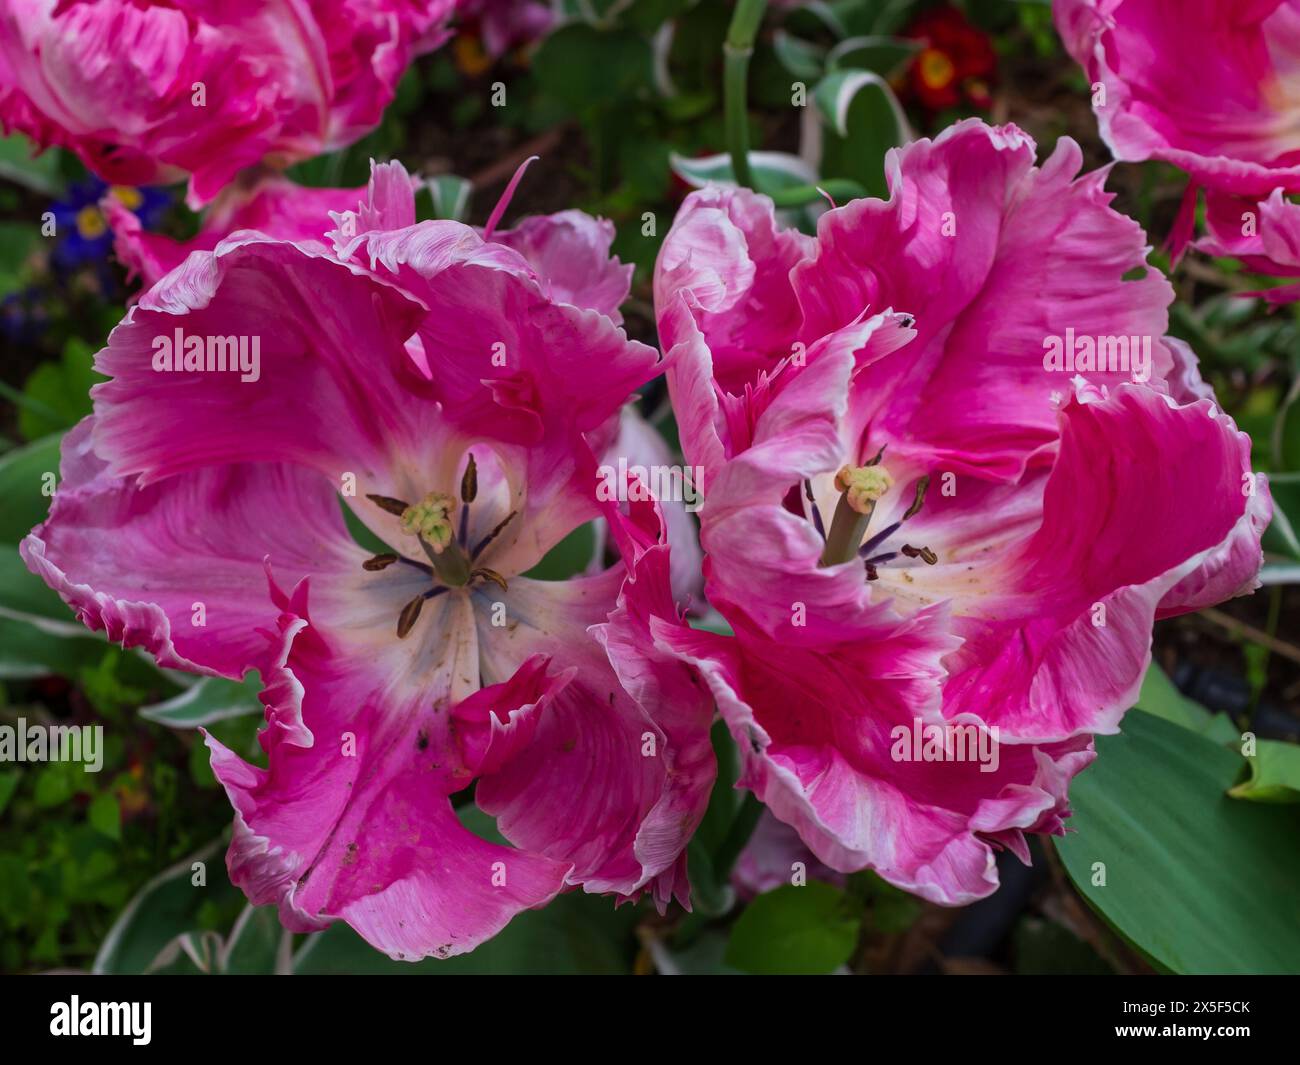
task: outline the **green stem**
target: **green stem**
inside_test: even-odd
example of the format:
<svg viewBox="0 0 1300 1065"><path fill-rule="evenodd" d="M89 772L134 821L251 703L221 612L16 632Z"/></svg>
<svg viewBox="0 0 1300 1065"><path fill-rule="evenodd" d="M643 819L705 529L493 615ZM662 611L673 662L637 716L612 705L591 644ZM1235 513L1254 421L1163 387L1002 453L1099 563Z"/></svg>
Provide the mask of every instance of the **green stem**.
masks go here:
<svg viewBox="0 0 1300 1065"><path fill-rule="evenodd" d="M724 117L727 146L732 160L733 174L738 185L753 188L753 178L749 162L747 95L748 68L758 30L765 11L767 0L737 0L724 46Z"/></svg>

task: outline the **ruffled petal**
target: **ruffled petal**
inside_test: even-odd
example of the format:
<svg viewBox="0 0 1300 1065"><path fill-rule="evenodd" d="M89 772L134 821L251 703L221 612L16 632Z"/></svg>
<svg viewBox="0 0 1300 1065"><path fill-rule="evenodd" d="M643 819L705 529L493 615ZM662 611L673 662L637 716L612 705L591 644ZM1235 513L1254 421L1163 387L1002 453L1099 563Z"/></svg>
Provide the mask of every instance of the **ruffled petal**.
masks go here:
<svg viewBox="0 0 1300 1065"><path fill-rule="evenodd" d="M264 664L266 641L260 631L273 626L278 612L268 589L268 569L292 583L308 575L358 572L364 554L348 537L334 490L321 476L290 466L265 464L219 467L180 474L162 483L138 489L129 478L114 477L91 447L94 417L75 427L64 440L61 479L48 519L23 541L20 550L29 567L57 591L88 627L127 647L142 646L165 667L237 677Z"/></svg>

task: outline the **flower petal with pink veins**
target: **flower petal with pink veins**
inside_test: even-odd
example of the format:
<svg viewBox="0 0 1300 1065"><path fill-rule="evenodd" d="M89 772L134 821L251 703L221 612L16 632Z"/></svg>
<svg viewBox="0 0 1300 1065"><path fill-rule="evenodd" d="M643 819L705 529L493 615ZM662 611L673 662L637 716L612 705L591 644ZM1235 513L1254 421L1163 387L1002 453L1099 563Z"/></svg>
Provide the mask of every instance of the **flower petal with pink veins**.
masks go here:
<svg viewBox="0 0 1300 1065"><path fill-rule="evenodd" d="M113 477L91 449L94 418L82 422L65 437L60 485L47 520L23 541L20 550L29 567L55 589L93 631L104 630L111 641L148 650L162 666L242 678L246 669L263 666L267 640L260 630L273 628L278 611L267 588L268 569L290 584L309 574L335 575L358 571L364 555L347 534L334 490L320 475L288 465L265 464L225 466L180 474L162 484L137 489L129 479Z"/></svg>
<svg viewBox="0 0 1300 1065"><path fill-rule="evenodd" d="M617 325L623 323L619 308L627 297L634 267L609 254L615 234L613 223L575 210L568 210L554 214L527 218L512 230L497 230L490 240L517 251L535 270L549 299L602 313Z"/></svg>
<svg viewBox="0 0 1300 1065"><path fill-rule="evenodd" d="M1105 171L1075 178L1082 160L1077 145L1065 138L1041 168L1034 168L1034 142L1014 127L991 128L974 119L952 126L933 141L919 140L889 155L889 201L861 199L821 216L816 256L796 268L794 282L805 313L804 334L820 336L857 318L864 308L896 308L916 316L916 338L898 354L862 371L855 387L863 396L854 417L872 422L875 437L895 454L929 465L1011 480L1056 433L1052 392L1069 392L1069 375L1045 369L1048 338L1123 336L1140 338L1151 352L1150 376L1161 383L1173 365L1162 338L1173 291L1161 273L1144 263L1148 248L1140 226L1108 207L1111 196L1102 190ZM1133 377L1124 371L1084 373L1093 383L1116 385ZM1135 267L1143 277L1122 280Z"/></svg>
<svg viewBox="0 0 1300 1065"><path fill-rule="evenodd" d="M1117 730L1120 717L1133 704L1149 661L1154 618L1197 608L1254 589L1261 558L1259 542L1272 510L1265 483L1250 473L1248 438L1207 400L1183 406L1148 389L1129 384L1108 398L1082 393L1063 410L1060 449L1043 491L1042 524L1017 545L1003 547L978 598L954 602L964 646L945 661L951 675L945 691L945 715L971 713L1000 728L1014 742L1042 742ZM973 581L984 563L972 558Z"/></svg>
<svg viewBox="0 0 1300 1065"><path fill-rule="evenodd" d="M1294 119L1300 92L1300 2L1289 0L1054 0L1054 18L1065 44L1093 85L1094 105L1102 137L1118 161L1163 160L1188 172L1197 184L1235 194L1262 197L1278 187L1300 189L1300 137Z"/></svg>
<svg viewBox="0 0 1300 1065"><path fill-rule="evenodd" d="M543 905L563 888L568 865L481 840L460 824L447 797L468 785L482 766L485 752L458 743L451 708L469 719L477 706L511 720L542 712L555 684L532 669L521 682L484 690L470 706L461 701L469 691L461 678L474 660L474 626L468 600L459 594L431 602L422 621L428 654L401 674L307 620L306 587L296 589L280 620L281 650L264 695L269 726L259 737L268 754L268 769L251 767L208 735L214 770L236 809L236 828L227 860L232 879L255 904L277 903L285 927L306 932L343 918L374 946L395 958L445 957L468 951L500 930L520 910ZM498 741L495 734L486 751L490 758Z"/></svg>

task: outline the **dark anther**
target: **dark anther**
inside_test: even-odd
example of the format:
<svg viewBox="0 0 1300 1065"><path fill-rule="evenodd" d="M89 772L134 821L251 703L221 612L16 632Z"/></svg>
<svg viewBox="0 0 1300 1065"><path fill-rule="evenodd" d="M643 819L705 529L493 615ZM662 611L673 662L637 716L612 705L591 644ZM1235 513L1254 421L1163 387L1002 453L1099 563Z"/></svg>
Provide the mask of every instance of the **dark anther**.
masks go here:
<svg viewBox="0 0 1300 1065"><path fill-rule="evenodd" d="M512 511L500 522L484 537L475 545L471 553L471 558L477 558L484 548L490 544L516 515L517 511Z"/></svg>
<svg viewBox="0 0 1300 1065"><path fill-rule="evenodd" d="M380 553L368 559L363 562L363 569L367 571L378 571L383 570L397 561L399 557L394 553Z"/></svg>
<svg viewBox="0 0 1300 1065"><path fill-rule="evenodd" d="M826 537L824 523L818 507L815 500L810 480L804 480L804 489L806 497L810 505L813 522L817 531L824 541Z"/></svg>
<svg viewBox="0 0 1300 1065"><path fill-rule="evenodd" d="M867 461L864 465L869 467L879 464L882 459L886 445L882 445L881 447L874 457Z"/></svg>
<svg viewBox="0 0 1300 1065"><path fill-rule="evenodd" d="M417 596L405 605L400 613L397 626L397 637L403 638L408 635L418 619L426 596L422 594Z"/></svg>
<svg viewBox="0 0 1300 1065"><path fill-rule="evenodd" d="M460 494L462 502L468 504L475 500L477 493L477 474L474 456L470 453L468 457L468 462L461 481Z"/></svg>
<svg viewBox="0 0 1300 1065"><path fill-rule="evenodd" d="M921 558L927 565L933 565L937 563L937 556L933 550L925 546L918 548L906 544L901 547L902 554L910 558Z"/></svg>
<svg viewBox="0 0 1300 1065"><path fill-rule="evenodd" d="M873 581L878 579L878 573L875 565L869 562L865 564L866 578L867 581Z"/></svg>
<svg viewBox="0 0 1300 1065"><path fill-rule="evenodd" d="M479 568L471 572L471 579L477 577L494 582L500 587L503 592L508 590L508 586L504 577L495 571L487 568Z"/></svg>
<svg viewBox="0 0 1300 1065"><path fill-rule="evenodd" d="M921 510L930 480L929 474L923 476L918 480L914 498L912 503L904 514L901 520L905 521L909 519Z"/></svg>
<svg viewBox="0 0 1300 1065"><path fill-rule="evenodd" d="M389 513L400 517L408 508L408 504L399 500L389 497L372 494L367 494L366 498L377 505L382 509Z"/></svg>

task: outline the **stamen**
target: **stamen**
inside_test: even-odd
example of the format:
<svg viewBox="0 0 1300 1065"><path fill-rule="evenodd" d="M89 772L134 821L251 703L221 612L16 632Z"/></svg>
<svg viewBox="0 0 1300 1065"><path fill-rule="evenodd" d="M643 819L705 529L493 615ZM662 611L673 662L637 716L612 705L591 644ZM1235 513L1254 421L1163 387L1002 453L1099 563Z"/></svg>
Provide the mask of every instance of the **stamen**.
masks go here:
<svg viewBox="0 0 1300 1065"><path fill-rule="evenodd" d="M414 598L405 605L399 615L396 632L399 639L406 637L414 626L421 612L426 596L422 593Z"/></svg>
<svg viewBox="0 0 1300 1065"><path fill-rule="evenodd" d="M398 561L398 555L394 553L383 553L377 554L363 562L363 569L371 572L380 571Z"/></svg>
<svg viewBox="0 0 1300 1065"><path fill-rule="evenodd" d="M874 569L877 564L881 564L892 560L898 556L898 552L887 552L865 559L865 564L870 568Z"/></svg>
<svg viewBox="0 0 1300 1065"><path fill-rule="evenodd" d="M810 481L805 479L804 484L804 489L806 497L810 505L813 523L817 531L825 542L826 536L823 520L815 499Z"/></svg>
<svg viewBox="0 0 1300 1065"><path fill-rule="evenodd" d="M926 545L918 548L905 544L901 548L901 553L910 558L921 558L926 564L931 565L937 564L938 559L936 553Z"/></svg>
<svg viewBox="0 0 1300 1065"><path fill-rule="evenodd" d="M471 452L468 457L467 465L462 478L460 489L461 500L466 504L472 503L475 499L477 494L477 474L475 458Z"/></svg>
<svg viewBox="0 0 1300 1065"><path fill-rule="evenodd" d="M483 549L493 541L516 515L517 511L512 511L500 522L484 537L475 545L471 553L471 559L477 559Z"/></svg>
<svg viewBox="0 0 1300 1065"><path fill-rule="evenodd" d="M503 592L508 591L508 586L504 577L495 571L487 568L480 568L472 571L470 576L472 581L475 577L491 581L497 584Z"/></svg>
<svg viewBox="0 0 1300 1065"><path fill-rule="evenodd" d="M367 494L366 498L374 503L387 512L400 517L405 511L408 508L409 504L391 497L372 494Z"/></svg>
<svg viewBox="0 0 1300 1065"><path fill-rule="evenodd" d="M875 565L869 562L865 564L866 578L867 581L873 581L878 579L878 572Z"/></svg>
<svg viewBox="0 0 1300 1065"><path fill-rule="evenodd" d="M862 544L858 552L859 557L868 558L874 550L889 539L901 526L904 521L908 520L921 510L930 480L928 473L918 479L913 502L898 521L894 522Z"/></svg>

